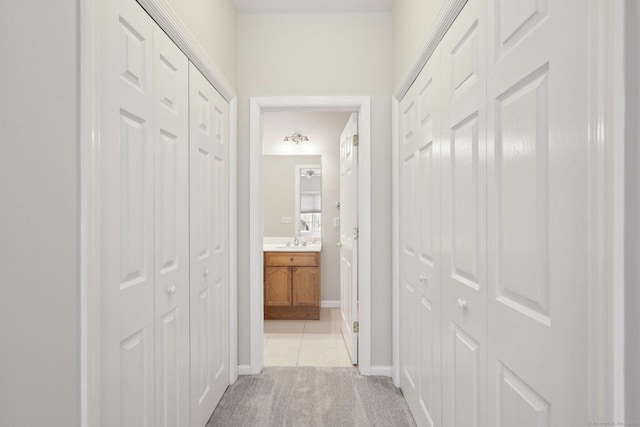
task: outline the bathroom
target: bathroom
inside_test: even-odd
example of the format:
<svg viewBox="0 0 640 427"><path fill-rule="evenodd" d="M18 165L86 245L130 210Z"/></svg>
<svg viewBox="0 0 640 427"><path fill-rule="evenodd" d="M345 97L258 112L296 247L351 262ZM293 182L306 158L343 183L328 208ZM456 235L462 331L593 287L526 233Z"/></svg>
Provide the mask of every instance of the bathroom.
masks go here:
<svg viewBox="0 0 640 427"><path fill-rule="evenodd" d="M340 329L340 214L340 137L351 115L349 112L290 112L265 112L263 119L263 156L262 160L264 273L264 366L353 366Z"/></svg>

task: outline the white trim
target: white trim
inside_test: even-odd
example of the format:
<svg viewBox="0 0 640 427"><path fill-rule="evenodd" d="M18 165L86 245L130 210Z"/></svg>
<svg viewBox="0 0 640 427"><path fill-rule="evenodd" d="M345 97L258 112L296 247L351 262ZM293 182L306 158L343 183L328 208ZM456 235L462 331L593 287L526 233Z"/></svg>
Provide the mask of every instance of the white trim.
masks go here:
<svg viewBox="0 0 640 427"><path fill-rule="evenodd" d="M226 101L231 102L236 96L235 91L218 67L207 54L165 0L136 0L172 40L222 96Z"/></svg>
<svg viewBox="0 0 640 427"><path fill-rule="evenodd" d="M312 111L358 111L358 125L360 138L359 155L359 215L358 219L360 231L359 248L359 320L360 324L359 343L359 370L362 375L370 375L371 345L371 166L371 139L370 98L366 96L346 96L324 97L303 96L299 97L250 97L250 228L250 330L251 366L250 373L259 373L263 366L263 297L262 293L263 273L262 244L263 240L262 217L262 182L261 178L262 148L262 111L289 111L293 110Z"/></svg>
<svg viewBox="0 0 640 427"><path fill-rule="evenodd" d="M400 236L400 228L399 223L400 207L399 196L400 192L399 173L399 137L400 133L399 118L400 101L394 98L392 101L392 285L392 352L393 382L396 387L401 387L400 362L400 271L399 256L400 246L399 242Z"/></svg>
<svg viewBox="0 0 640 427"><path fill-rule="evenodd" d="M237 311L238 306L237 301L237 99L235 96L229 103L229 133L228 174L229 208L228 212L229 238L228 248L229 262L228 278L229 282L229 349L230 353L229 362L229 381L231 385L236 382L238 374L237 369Z"/></svg>
<svg viewBox="0 0 640 427"><path fill-rule="evenodd" d="M414 56L414 60L396 89L393 96L398 101L402 99L440 42L468 0L444 0L434 19L433 23Z"/></svg>
<svg viewBox="0 0 640 427"><path fill-rule="evenodd" d="M99 7L102 0L80 0L80 139L80 362L80 422L83 427L100 425L100 353L101 322L100 315L100 236L99 232L100 216L100 108L99 104L101 87L101 45L100 40L102 25ZM141 5L229 103L229 236L230 368L229 379L232 384L237 377L237 278L236 168L237 144L236 139L237 101L235 92L218 68L200 46L164 0L137 0Z"/></svg>
<svg viewBox="0 0 640 427"><path fill-rule="evenodd" d="M251 366L249 365L238 365L237 368L238 376L247 375L251 375L256 373L254 371L253 373Z"/></svg>
<svg viewBox="0 0 640 427"><path fill-rule="evenodd" d="M589 9L589 132L589 280L588 284L589 324L589 421L624 420L625 387L624 382L624 105L625 101L624 84L624 24L624 0L609 1L589 0Z"/></svg>
<svg viewBox="0 0 640 427"><path fill-rule="evenodd" d="M392 377L393 369L393 367L388 365L373 365L375 366L371 366L370 373L370 375L375 376L377 376Z"/></svg>
<svg viewBox="0 0 640 427"><path fill-rule="evenodd" d="M340 300L321 300L320 307L325 308L340 308Z"/></svg>
<svg viewBox="0 0 640 427"><path fill-rule="evenodd" d="M99 35L101 25L99 17L98 0L81 0L80 5L80 142L79 150L80 154L80 380L80 422L82 427L97 426L100 420L100 332L100 303L99 292L100 262L99 227L100 219L99 168L100 132L100 97L101 61Z"/></svg>

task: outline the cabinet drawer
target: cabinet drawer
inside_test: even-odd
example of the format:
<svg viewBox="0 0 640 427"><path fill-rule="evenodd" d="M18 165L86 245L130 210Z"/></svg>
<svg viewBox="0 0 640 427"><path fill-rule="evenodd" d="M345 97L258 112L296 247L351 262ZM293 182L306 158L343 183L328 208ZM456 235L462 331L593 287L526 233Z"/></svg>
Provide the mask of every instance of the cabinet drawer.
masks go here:
<svg viewBox="0 0 640 427"><path fill-rule="evenodd" d="M265 252L264 261L264 266L319 266L319 252Z"/></svg>

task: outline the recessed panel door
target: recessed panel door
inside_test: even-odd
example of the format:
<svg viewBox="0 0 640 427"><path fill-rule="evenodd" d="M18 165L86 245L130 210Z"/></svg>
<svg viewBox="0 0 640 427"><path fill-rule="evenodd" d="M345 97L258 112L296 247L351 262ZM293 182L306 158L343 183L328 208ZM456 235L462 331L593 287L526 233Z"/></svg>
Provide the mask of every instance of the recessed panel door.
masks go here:
<svg viewBox="0 0 640 427"><path fill-rule="evenodd" d="M341 331L353 364L357 364L358 358L358 336L354 329L354 324L358 319L358 220L358 146L356 142L358 130L358 117L356 113L352 113L349 120L340 137L340 269L341 307Z"/></svg>
<svg viewBox="0 0 640 427"><path fill-rule="evenodd" d="M400 268L401 282L401 381L403 392L415 418L419 425L440 426L441 371L440 318L441 307L439 238L440 228L440 200L439 151L440 99L439 95L440 75L439 69L440 50L436 49L400 105L401 140L400 144L401 174L400 192L401 208Z"/></svg>
<svg viewBox="0 0 640 427"><path fill-rule="evenodd" d="M100 253L101 347L100 397L101 425L154 427L154 193L154 126L153 21L134 0L119 0L100 3L103 28L102 47L103 56L102 65L100 155Z"/></svg>
<svg viewBox="0 0 640 427"><path fill-rule="evenodd" d="M196 68L190 64L190 217L190 272L191 382L191 424L204 427L229 383L229 297L228 262L228 104Z"/></svg>
<svg viewBox="0 0 640 427"><path fill-rule="evenodd" d="M155 375L155 403L156 425L164 427L179 427L189 425L189 232L188 142L188 59L158 26L154 25L154 104L155 124L154 128L155 244Z"/></svg>
<svg viewBox="0 0 640 427"><path fill-rule="evenodd" d="M442 195L441 220L442 274L442 364L443 368L442 389L442 426L481 427L486 425L487 398L486 394L487 380L486 358L487 350L486 324L487 308L486 247L486 49L485 1L469 0L441 42L443 118L442 133Z"/></svg>
<svg viewBox="0 0 640 427"><path fill-rule="evenodd" d="M488 254L488 289L489 389L489 424L527 427L584 425L587 421L587 283L588 213L587 196L588 181L587 132L587 3L580 0L554 1L488 0L488 15L493 31L489 33L488 68Z"/></svg>

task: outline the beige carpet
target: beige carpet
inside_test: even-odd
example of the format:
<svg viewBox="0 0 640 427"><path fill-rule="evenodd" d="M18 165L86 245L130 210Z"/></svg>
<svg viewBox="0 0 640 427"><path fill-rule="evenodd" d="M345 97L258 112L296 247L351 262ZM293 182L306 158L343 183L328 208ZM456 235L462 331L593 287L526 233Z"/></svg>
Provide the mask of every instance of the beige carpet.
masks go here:
<svg viewBox="0 0 640 427"><path fill-rule="evenodd" d="M239 377L238 381L227 389L206 427L223 426L283 426L300 427L325 426L416 426L402 394L387 377L361 377L355 368L277 367L264 368L263 374Z"/></svg>

